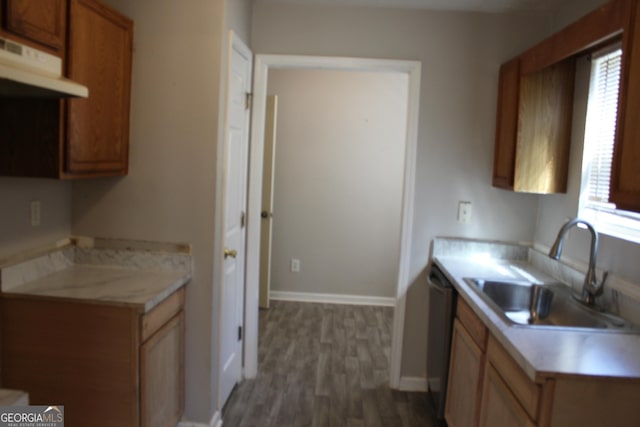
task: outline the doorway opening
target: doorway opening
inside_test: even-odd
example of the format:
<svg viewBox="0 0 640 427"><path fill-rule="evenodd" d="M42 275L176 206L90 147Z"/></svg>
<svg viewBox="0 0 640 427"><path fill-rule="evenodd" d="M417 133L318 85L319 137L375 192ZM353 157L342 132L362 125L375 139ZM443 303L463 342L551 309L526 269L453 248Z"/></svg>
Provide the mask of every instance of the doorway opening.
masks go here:
<svg viewBox="0 0 640 427"><path fill-rule="evenodd" d="M420 63L416 61L384 60L374 59L293 56L272 55L257 55L254 64L254 97L250 161L247 236L247 284L245 304L245 319L244 374L245 378L253 378L257 375L258 361L258 309L260 258L260 238L265 122L268 70L284 69L317 70L321 69L328 70L399 73L407 76L406 136L405 135L400 222L400 252L397 272L397 283L392 291L394 307L390 370L390 386L397 389L400 384L400 370L405 313L406 293L410 280L409 262L410 260L415 180L415 156L417 145L417 136L420 83Z"/></svg>

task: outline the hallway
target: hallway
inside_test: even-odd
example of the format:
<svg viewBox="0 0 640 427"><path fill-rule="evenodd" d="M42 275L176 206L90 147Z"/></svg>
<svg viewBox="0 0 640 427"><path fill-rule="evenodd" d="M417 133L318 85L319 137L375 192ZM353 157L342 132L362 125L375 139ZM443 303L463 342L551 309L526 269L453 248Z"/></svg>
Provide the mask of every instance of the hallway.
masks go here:
<svg viewBox="0 0 640 427"><path fill-rule="evenodd" d="M359 306L272 301L271 308L260 312L259 325L259 373L257 379L245 381L236 388L223 411L224 427L309 426L384 426L395 427L408 426L434 427L439 425L433 420L433 411L425 393L409 393L393 391L389 388L389 361L393 308L385 307Z"/></svg>

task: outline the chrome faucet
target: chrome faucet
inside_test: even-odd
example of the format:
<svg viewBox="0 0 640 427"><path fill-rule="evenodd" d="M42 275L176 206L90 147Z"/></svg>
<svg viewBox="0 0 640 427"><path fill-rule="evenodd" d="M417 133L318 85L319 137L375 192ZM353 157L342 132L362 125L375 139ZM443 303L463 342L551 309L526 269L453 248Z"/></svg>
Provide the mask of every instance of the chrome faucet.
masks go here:
<svg viewBox="0 0 640 427"><path fill-rule="evenodd" d="M558 261L562 252L562 247L565 236L569 229L579 224L585 225L591 234L591 245L589 263L582 290L581 302L589 306L595 305L595 298L603 293L603 288L609 272L604 272L602 280L599 284L595 272L596 265L596 261L598 246L598 234L594 227L588 222L582 219L574 218L563 225L559 232L557 237L549 253L549 257Z"/></svg>

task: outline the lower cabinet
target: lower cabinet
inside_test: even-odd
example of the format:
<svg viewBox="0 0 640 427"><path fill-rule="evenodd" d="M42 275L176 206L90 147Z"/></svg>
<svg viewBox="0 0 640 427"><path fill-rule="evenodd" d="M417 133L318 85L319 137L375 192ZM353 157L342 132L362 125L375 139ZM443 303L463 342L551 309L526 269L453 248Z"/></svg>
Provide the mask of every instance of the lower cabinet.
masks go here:
<svg viewBox="0 0 640 427"><path fill-rule="evenodd" d="M147 313L140 313L135 307L107 305L97 303L75 302L4 295L0 300L2 365L2 386L29 391L31 405L65 405L65 427L135 426L174 427L182 415L184 395L184 289L180 289Z"/></svg>
<svg viewBox="0 0 640 427"><path fill-rule="evenodd" d="M452 344L445 413L445 419L450 427L467 427L476 426L479 415L485 359L484 348L485 344L486 330L484 326L463 300L459 299L452 337Z"/></svg>
<svg viewBox="0 0 640 427"><path fill-rule="evenodd" d="M140 368L141 426L175 426L182 415L184 398L183 394L184 374L183 352L184 346L184 313L180 312L141 346L140 357Z"/></svg>
<svg viewBox="0 0 640 427"><path fill-rule="evenodd" d="M480 421L479 425L483 427L514 427L519 426L524 427L535 426L540 413L541 397L543 393L543 386L530 380L517 364L491 335L488 340L485 372L481 403Z"/></svg>
<svg viewBox="0 0 640 427"><path fill-rule="evenodd" d="M482 396L482 404L480 422L480 426L485 427L534 427L535 423L531 420L527 414L493 366L489 365L486 371Z"/></svg>
<svg viewBox="0 0 640 427"><path fill-rule="evenodd" d="M592 427L610 426L627 427L637 426L640 419L640 407L637 403L637 398L640 394L640 380L629 378L611 378L565 375L558 373L549 373L532 380L508 353L463 300L459 298L453 333L445 417L449 427L565 427L569 426Z"/></svg>

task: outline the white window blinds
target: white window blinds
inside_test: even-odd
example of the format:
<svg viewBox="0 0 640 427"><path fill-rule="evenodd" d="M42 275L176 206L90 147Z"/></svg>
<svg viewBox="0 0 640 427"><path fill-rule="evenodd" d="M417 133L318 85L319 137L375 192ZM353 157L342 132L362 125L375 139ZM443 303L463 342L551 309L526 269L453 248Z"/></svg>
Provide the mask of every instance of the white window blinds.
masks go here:
<svg viewBox="0 0 640 427"><path fill-rule="evenodd" d="M610 183L617 115L618 97L620 81L622 53L621 48L592 59L592 74L591 87L588 105L586 133L586 140L589 152L587 159L589 163L588 184L588 205L601 205L609 203Z"/></svg>

